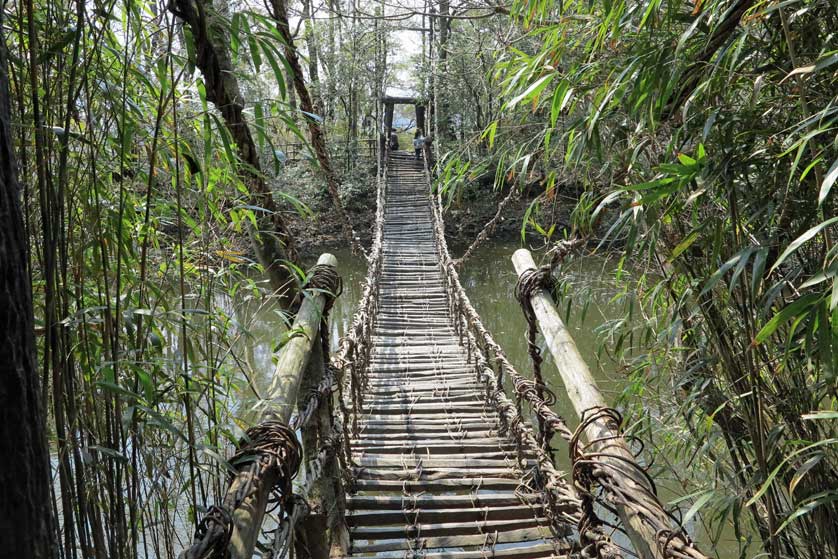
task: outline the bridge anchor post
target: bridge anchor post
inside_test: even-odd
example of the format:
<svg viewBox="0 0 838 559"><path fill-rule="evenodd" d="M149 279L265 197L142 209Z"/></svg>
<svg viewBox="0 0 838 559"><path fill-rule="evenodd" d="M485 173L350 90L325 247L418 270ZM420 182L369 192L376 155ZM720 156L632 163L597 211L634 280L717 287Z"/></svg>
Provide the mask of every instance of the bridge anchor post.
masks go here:
<svg viewBox="0 0 838 559"><path fill-rule="evenodd" d="M608 408L606 401L599 389L595 380L556 308L551 295L543 289L538 289L531 295L531 303L537 319L538 326L552 355L568 396L578 417L581 421L594 410ZM617 424L607 414L597 414L595 419L587 422L583 432L590 445L591 451L603 454L602 462L615 471L626 473L624 482L629 489L634 489L644 493L650 491L654 496L654 490L640 470L625 466L637 463L635 457L628 447ZM658 532L633 509L617 502L615 506L624 529L639 556L645 559L665 559L658 544ZM519 249L512 255L512 261L519 278L528 270L538 269L529 250ZM647 502L654 510L643 511L665 526L672 526L672 519L655 498L656 503Z"/></svg>
<svg viewBox="0 0 838 559"><path fill-rule="evenodd" d="M304 374L311 360L312 350L320 345L318 333L326 302L326 295L322 293L312 293L304 297L291 329L295 334L288 340L279 353L273 377L265 399L266 407L262 415L262 420L277 420L287 425L297 405ZM233 528L228 550L230 559L251 559L266 510L269 496L278 479L263 479L233 513ZM337 266L337 258L327 253L319 258L318 265ZM227 493L234 493L249 480L236 478Z"/></svg>

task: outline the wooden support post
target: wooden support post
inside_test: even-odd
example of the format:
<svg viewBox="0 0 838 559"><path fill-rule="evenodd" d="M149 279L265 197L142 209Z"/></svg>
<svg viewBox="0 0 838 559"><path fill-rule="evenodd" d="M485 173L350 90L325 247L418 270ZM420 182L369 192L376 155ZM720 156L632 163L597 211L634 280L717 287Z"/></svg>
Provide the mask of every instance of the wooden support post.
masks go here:
<svg viewBox="0 0 838 559"><path fill-rule="evenodd" d="M309 494L310 513L300 520L297 526L297 536L295 540L296 558L301 559L328 559L329 555L328 537L326 526L325 516L316 495ZM303 449L303 465L307 463L316 456L324 434L328 436L324 431L330 430L331 418L323 409L329 407L321 405L308 424L301 428L301 437ZM316 390L324 375L322 348L320 343L314 342L307 369L301 381L300 393L304 395ZM298 413L305 409L305 396L297 402ZM303 472L308 477L309 471Z"/></svg>
<svg viewBox="0 0 838 559"><path fill-rule="evenodd" d="M585 411L597 407L608 407L595 380L561 318L550 294L539 289L531 299L540 330L546 341L572 404L580 419ZM612 421L605 419L589 423L584 433L588 441L602 441L593 445L593 450L615 455L620 458L602 458L620 470L627 472L626 484L648 487L648 482L630 468L626 468L625 459L631 463L636 461L619 432L619 426ZM647 559L664 559L658 549L655 531L642 521L635 511L618 505L617 510L625 530L640 557ZM529 250L519 249L512 255L512 261L519 277L528 269L537 269ZM669 519L665 511L648 511L654 515Z"/></svg>
<svg viewBox="0 0 838 559"><path fill-rule="evenodd" d="M346 556L349 550L349 535L345 520L345 493L336 457L325 465L321 479L315 483L308 497L311 513L300 520L298 531L300 538L297 545L298 557L302 559L327 559L331 556L340 557ZM302 435L304 464L315 458L332 433L333 427L332 415L333 401L323 398L315 415L309 424L302 428ZM313 346L307 370L301 383L300 394L307 394L316 389L322 381L325 373L323 351L319 340ZM301 412L306 403L304 398L298 402L298 408Z"/></svg>
<svg viewBox="0 0 838 559"><path fill-rule="evenodd" d="M422 130L423 134L427 135L427 132L425 128L426 120L425 116L426 111L425 106L420 104L415 104L416 125L418 129Z"/></svg>
<svg viewBox="0 0 838 559"><path fill-rule="evenodd" d="M302 378L312 354L312 349L315 344L319 346L318 330L327 297L322 293L306 293L291 329L296 333L281 349L270 387L267 394L266 407L262 413L261 420L278 420L287 424L296 406ZM230 542L229 552L231 559L251 559L257 538L260 532L270 492L278 481L277 479L264 479L257 487L253 494L244 500L242 504L233 514L233 531ZM317 264L336 266L338 261L332 254L322 254ZM228 489L228 494L235 493L247 480L236 478Z"/></svg>
<svg viewBox="0 0 838 559"><path fill-rule="evenodd" d="M389 142L389 136L392 130L394 117L394 104L391 102L386 102L385 107L384 125L385 129L384 132L386 136Z"/></svg>

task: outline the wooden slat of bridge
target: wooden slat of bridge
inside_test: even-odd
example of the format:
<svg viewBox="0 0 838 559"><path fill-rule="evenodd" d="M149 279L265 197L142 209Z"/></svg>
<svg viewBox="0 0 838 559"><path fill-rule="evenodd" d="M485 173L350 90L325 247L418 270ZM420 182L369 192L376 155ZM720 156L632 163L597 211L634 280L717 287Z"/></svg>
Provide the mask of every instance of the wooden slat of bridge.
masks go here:
<svg viewBox="0 0 838 559"><path fill-rule="evenodd" d="M355 491L347 500L352 556L385 559L420 556L430 559L480 559L487 557L526 559L557 557L543 506L535 495L517 491L523 475L513 441L499 434L499 414L487 403L467 354L451 324L442 274L435 249L428 185L421 165L402 151L391 155L387 180L380 307L374 325L369 381L357 439L352 441Z"/></svg>

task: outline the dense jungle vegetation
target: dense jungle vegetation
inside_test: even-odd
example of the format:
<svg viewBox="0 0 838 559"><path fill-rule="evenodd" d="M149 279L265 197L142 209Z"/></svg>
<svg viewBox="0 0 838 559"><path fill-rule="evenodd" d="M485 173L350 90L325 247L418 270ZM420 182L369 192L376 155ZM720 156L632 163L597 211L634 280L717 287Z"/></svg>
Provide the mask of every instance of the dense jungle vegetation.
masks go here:
<svg viewBox="0 0 838 559"><path fill-rule="evenodd" d="M82 558L175 557L225 481L225 458L249 422L242 396L252 397L253 356L242 350L256 307L268 307L280 333L305 268L312 229L328 228L345 246L369 238L383 95L398 85L427 103L439 187L454 210L482 195L494 202L519 193L532 203L519 219L522 243L546 247L569 236L586 241L572 259L596 252L618 259L619 302L626 316L597 328L602 351L617 358L628 381L619 401L629 432L646 443L642 457L658 475L674 478L675 504L718 534L733 529L741 557L828 559L838 556L838 34L836 0L597 0L464 0L266 0L14 0L3 2L0 54L0 521L0 556Z"/></svg>

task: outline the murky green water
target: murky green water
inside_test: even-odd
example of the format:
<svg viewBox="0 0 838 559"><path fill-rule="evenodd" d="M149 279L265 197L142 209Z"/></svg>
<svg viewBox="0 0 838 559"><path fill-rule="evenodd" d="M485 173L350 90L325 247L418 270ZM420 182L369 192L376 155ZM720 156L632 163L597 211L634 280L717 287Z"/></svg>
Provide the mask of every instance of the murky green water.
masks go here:
<svg viewBox="0 0 838 559"><path fill-rule="evenodd" d="M560 311L580 351L608 402L613 404L629 382L620 372L619 365L602 350L612 344L602 342L596 333L603 323L623 318L623 304L612 302L618 289L613 277L617 261L589 256L583 259L574 259L563 268L562 275L567 290ZM512 254L520 245L514 241L489 241L476 252L461 270L461 280L473 304L486 326L501 345L516 368L526 376L531 376L531 367L526 344L526 323L519 305L514 296L514 289L517 277L511 261ZM283 329L281 312L269 305L261 306L258 299L237 302L239 319L251 335L238 346L257 391L264 387L273 371L273 354ZM343 294L337 300L331 314L331 333L333 350L337 345L337 341L348 328L360 297L366 270L366 261L344 249L323 249L336 255L344 286ZM575 428L578 421L549 352L543 348L545 379L558 398L554 409L566 419L571 428ZM695 517L687 526L705 551L721 557L736 557L739 552L732 529L724 530L720 541L715 547ZM660 476L656 479L663 501L673 500L689 491L682 488L673 480ZM567 446L557 436L553 441L557 450L558 466L566 472L569 464ZM242 393L240 415L250 415L247 408L257 401L254 391L246 388ZM455 247L452 252L459 255L463 251ZM678 460L672 460L674 467L678 467Z"/></svg>
<svg viewBox="0 0 838 559"><path fill-rule="evenodd" d="M487 242L465 264L461 272L461 281L477 311L490 331L519 371L529 376L531 368L526 341L526 322L513 293L517 277L511 262L511 255L519 247L516 242ZM597 338L593 330L604 321L618 316L619 309L609 301L615 293L608 280L615 264L605 259L587 258L574 263L564 272L570 291L568 299L572 304L574 299L591 301L585 314L571 308L568 326L582 354L608 400L613 402L625 383L615 372L616 364L605 355L599 355ZM283 321L282 313L272 306L259 307L245 302L246 310L239 310L239 318L251 334L250 343L242 344L245 359L258 389L272 372L272 357L278 338L277 324ZM361 295L366 269L365 260L344 249L323 249L337 256L339 271L343 279L343 292L336 302L331 314L331 332L333 348L349 326ZM549 352L543 348L545 378L554 390L558 399L555 410L566 418L572 429L577 423L575 414Z"/></svg>
<svg viewBox="0 0 838 559"><path fill-rule="evenodd" d="M602 258L587 257L575 260L563 269L563 277L567 285L566 301L570 308L566 323L608 402L614 402L626 385L626 379L619 374L618 364L603 353L595 331L602 323L622 317L623 309L612 301L617 289L613 279L616 262ZM495 338L500 343L515 366L525 376L531 376L526 340L526 322L514 295L516 276L510 257L520 244L513 241L486 242L461 269L461 280L474 306ZM236 416L255 418L254 407L259 403L258 392L263 394L274 369L274 356L288 318L272 303L256 292L242 290L233 297L223 296L218 302L234 318L229 335L238 338L232 349L239 370L247 374L237 395ZM337 348L337 341L349 327L360 297L366 272L366 262L348 250L326 250L336 255L344 285L343 293L336 302L331 315L332 348ZM543 375L558 398L555 408L573 429L577 423L575 414L549 352L544 349ZM705 551L719 557L737 557L738 548L731 529L725 530L718 545L712 546L709 537L694 520L689 528ZM665 480L657 479L664 500L683 494L684 490L677 491ZM567 471L567 447L556 437L558 466ZM179 522L177 532L187 541L191 528ZM452 252L459 255L463 251L455 247ZM587 310L581 311L586 302Z"/></svg>

